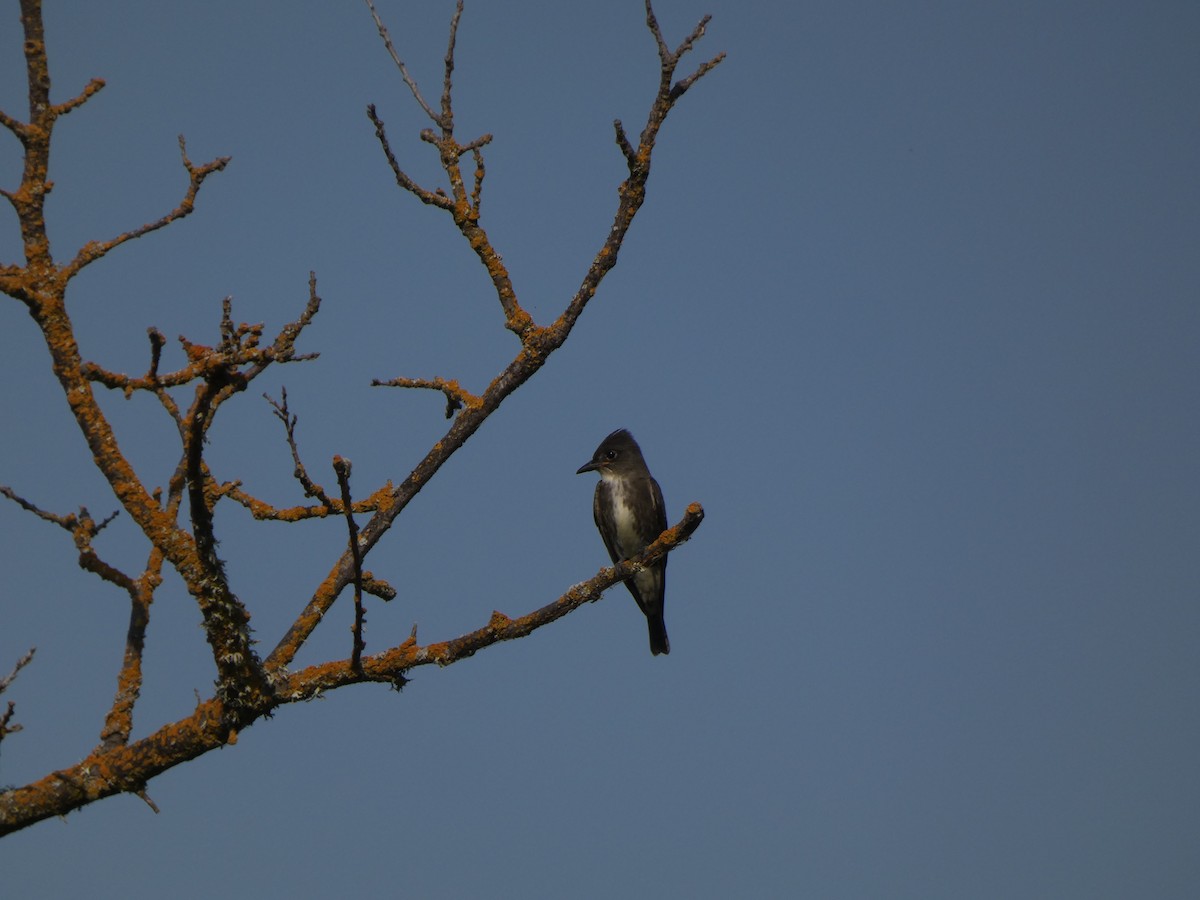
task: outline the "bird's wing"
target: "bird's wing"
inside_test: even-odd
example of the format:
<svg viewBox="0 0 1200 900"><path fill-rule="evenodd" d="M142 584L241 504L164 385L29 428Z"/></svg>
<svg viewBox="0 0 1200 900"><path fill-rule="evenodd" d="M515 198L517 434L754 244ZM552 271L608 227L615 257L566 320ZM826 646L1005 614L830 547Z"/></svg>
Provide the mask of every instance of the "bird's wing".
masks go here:
<svg viewBox="0 0 1200 900"><path fill-rule="evenodd" d="M617 546L617 537L615 533L615 525L607 521L602 514L602 510L609 502L608 493L610 489L609 485L602 479L597 485L594 495L593 512L595 523L613 563L620 562L622 558L619 553Z"/></svg>

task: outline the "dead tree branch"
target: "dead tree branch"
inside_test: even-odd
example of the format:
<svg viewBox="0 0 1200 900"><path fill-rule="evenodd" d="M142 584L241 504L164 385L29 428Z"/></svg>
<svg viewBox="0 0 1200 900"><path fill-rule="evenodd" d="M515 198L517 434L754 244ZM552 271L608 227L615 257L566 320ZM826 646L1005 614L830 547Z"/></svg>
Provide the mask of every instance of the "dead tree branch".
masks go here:
<svg viewBox="0 0 1200 900"><path fill-rule="evenodd" d="M389 504L381 508L361 530L362 553L367 554L417 493L514 390L526 382L567 339L579 317L616 261L626 235L644 199L655 142L669 112L692 84L722 61L724 54L717 54L680 82L673 81L680 60L702 36L709 20L706 16L673 52L667 47L647 0L647 23L657 43L662 76L637 147L627 154L629 174L618 188L618 207L607 238L585 275L582 284L553 324L539 327L518 301L509 274L479 220L479 205L464 191L460 160L465 148L455 140L450 87L455 39L461 7L456 8L445 68L442 116L434 117L442 133L423 132L421 138L437 147L442 166L450 181L453 198L419 187L400 168L383 125L373 105L367 108L383 151L400 187L424 202L450 211L455 225L488 272L505 317L505 326L521 339L521 348L511 362L476 399L460 412L447 432L392 493ZM318 589L300 617L267 659L268 668L287 665L352 577L352 560L345 553ZM487 135L468 146L478 149L491 138ZM422 384L394 379L390 382L413 388ZM625 136L619 121L616 126L619 141Z"/></svg>
<svg viewBox="0 0 1200 900"><path fill-rule="evenodd" d="M599 571L595 576L566 590L557 600L517 619L494 611L486 625L454 639L420 646L414 635L398 646L361 660L361 671L348 659L315 665L292 674L280 673L272 703L241 723L243 728L282 705L309 700L335 689L364 681L403 686L411 669L429 665L444 667L468 658L496 643L521 638L599 598L608 589L689 539L704 518L703 510L695 502L688 507L683 518L636 557ZM158 729L154 734L125 746L98 749L76 765L53 772L34 783L0 794L0 836L51 816L63 814L98 799L123 792L138 793L152 777L204 753L238 741L238 729L231 726L218 699L199 702L192 716Z"/></svg>
<svg viewBox="0 0 1200 900"><path fill-rule="evenodd" d="M49 352L51 367L100 473L150 548L141 574L123 572L102 559L93 544L111 518L96 522L83 506L77 515L46 512L3 487L0 493L72 535L81 566L126 593L132 606L117 690L97 747L79 763L0 794L0 836L115 793L134 793L153 808L145 786L155 775L217 747L236 743L239 731L282 707L342 686L369 681L404 686L409 670L424 665L448 666L500 641L522 637L572 611L687 541L704 517L700 504L690 504L681 520L639 554L569 589L556 600L515 619L495 611L486 624L461 636L420 646L415 636L375 655L365 655L363 594L390 600L397 591L362 567L365 559L411 500L510 394L532 377L564 342L611 268L643 200L660 127L679 98L724 57L720 54L678 79L678 62L703 37L707 16L674 51L666 44L648 1L645 19L658 48L661 78L636 147L618 120L614 131L629 174L620 184L613 224L574 294L554 321L540 326L521 304L511 278L480 219L489 133L461 142L456 136L452 75L463 4L458 2L450 24L438 110L426 103L371 0L366 1L382 39L409 90L434 127L422 130L418 138L434 147L450 188L427 190L404 173L374 106L367 108L377 139L400 188L427 204L446 211L490 278L506 327L520 342L515 355L481 394L470 393L455 379L395 377L372 384L441 391L450 427L398 485L389 481L355 503L351 497L349 461L334 457L340 496L332 497L311 478L301 459L286 393L270 404L284 427L298 482L315 504L282 509L253 496L237 481L219 481L205 457L205 446L220 409L274 364L314 359L316 354L296 352L296 343L321 307L312 272L305 310L267 342L264 325L234 322L231 299L223 301L217 341L212 347L179 337L183 365L163 372L164 334L149 328L150 358L145 375L129 376L82 357L66 302L69 283L82 269L122 244L177 222L191 213L205 179L228 164L227 156L196 166L179 143L188 183L182 200L161 218L105 241L90 241L61 265L51 251L45 217L50 144L57 118L82 106L104 86L96 78L71 100L53 105L40 0L20 0L29 98L28 122L0 111L0 123L19 139L25 154L20 186L4 193L20 221L24 262L0 265L0 290L25 305ZM250 607L235 592L220 557L213 511L227 497L259 519L292 522L341 514L347 523L348 544L267 658L259 659L250 627ZM142 658L152 603L168 569L178 575L200 612L216 675L216 692L189 716L133 742L132 719L142 686ZM179 441L177 462L165 489L144 484L135 473L96 397L96 385L123 393L150 392L174 425ZM288 666L341 593L354 584L354 638L350 656L289 673ZM0 737L14 731L11 706L0 718ZM360 529L355 514L371 516Z"/></svg>
<svg viewBox="0 0 1200 900"><path fill-rule="evenodd" d="M352 628L353 639L351 665L355 671L361 671L361 658L365 645L363 637L363 629L365 617L362 599L363 587L362 559L358 541L358 528L353 516L353 506L349 482L352 467L350 461L340 456L334 456L333 467L337 476L348 530L348 548L353 561L354 613L354 622Z"/></svg>
<svg viewBox="0 0 1200 900"><path fill-rule="evenodd" d="M3 741L6 736L23 730L22 724L11 722L15 712L15 702L9 700L5 711L0 717L0 741ZM32 647L15 664L10 674L0 679L0 694L3 694L16 678L21 670L31 662L36 652L36 647Z"/></svg>

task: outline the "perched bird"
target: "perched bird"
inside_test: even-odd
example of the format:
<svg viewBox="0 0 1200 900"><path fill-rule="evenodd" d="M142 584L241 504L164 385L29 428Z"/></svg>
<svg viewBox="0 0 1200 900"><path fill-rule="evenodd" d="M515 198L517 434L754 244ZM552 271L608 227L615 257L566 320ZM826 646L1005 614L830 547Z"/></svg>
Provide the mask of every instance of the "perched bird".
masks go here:
<svg viewBox="0 0 1200 900"><path fill-rule="evenodd" d="M577 474L596 470L601 479L595 490L593 508L594 519L610 556L614 564L636 555L657 538L668 525L660 486L650 474L638 445L628 430L620 429L609 434L596 450L591 460L577 470ZM669 643L664 620L665 571L668 557L664 556L624 582L648 620L650 647L653 655L669 653Z"/></svg>

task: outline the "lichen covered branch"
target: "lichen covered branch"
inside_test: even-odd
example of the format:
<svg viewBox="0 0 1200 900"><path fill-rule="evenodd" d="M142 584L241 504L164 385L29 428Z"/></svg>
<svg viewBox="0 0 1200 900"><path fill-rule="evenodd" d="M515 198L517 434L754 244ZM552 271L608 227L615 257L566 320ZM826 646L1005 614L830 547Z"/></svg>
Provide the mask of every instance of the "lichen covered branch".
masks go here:
<svg viewBox="0 0 1200 900"><path fill-rule="evenodd" d="M218 698L199 703L190 717L163 727L144 739L126 745L98 748L76 765L52 773L31 784L0 794L0 836L51 816L62 815L95 800L123 792L139 794L151 777L220 746L236 743L239 729L285 704L309 700L331 690L366 681L403 686L411 669L427 665L443 667L470 658L481 650L498 643L523 637L586 604L598 600L603 592L689 539L705 516L699 504L689 504L681 521L666 531L635 558L601 570L595 576L568 589L554 601L515 619L495 611L485 625L458 637L421 646L413 635L401 644L373 656L362 657L357 667L351 658L314 665L292 674L279 669L271 702L247 712L235 725Z"/></svg>
<svg viewBox="0 0 1200 900"><path fill-rule="evenodd" d="M0 795L0 835L122 791L134 794L156 809L144 788L155 775L220 746L236 743L239 731L282 706L366 680L402 686L410 669L424 665L448 666L500 641L521 637L569 613L686 541L704 518L699 504L689 506L682 520L639 554L569 589L556 600L515 619L495 611L485 625L454 638L420 646L414 629L408 640L374 655L365 654L363 594L391 600L396 589L363 568L364 560L419 491L515 390L536 374L567 337L615 260L644 198L653 150L662 124L680 96L724 58L719 54L679 79L677 65L705 34L706 16L674 51L665 42L648 1L646 21L658 48L661 76L645 125L635 143L617 121L615 138L629 173L619 186L614 222L577 290L551 325L538 325L523 304L481 218L489 133L462 142L456 137L453 86L457 37L464 5L458 0L450 25L438 109L425 101L371 1L366 0L382 39L409 90L434 127L422 129L418 138L434 147L449 186L426 190L403 171L374 105L367 109L385 157L401 189L446 212L488 274L507 329L520 341L514 357L479 394L443 377L376 380L373 384L439 391L445 398L449 428L399 484L387 483L362 500L352 500L349 461L335 456L338 496L330 496L302 464L286 392L271 406L284 427L296 477L312 505L278 508L244 491L240 481L217 479L204 450L222 405L248 388L271 365L316 358L296 351L296 342L321 307L312 273L305 310L268 342L264 324L236 323L228 297L223 304L217 342L210 347L180 336L183 365L163 371L166 337L156 328L149 329L150 359L144 375L126 375L82 356L66 300L72 277L116 248L190 215L205 179L228 165L228 156L198 165L191 162L181 136L180 151L188 182L182 199L168 214L108 240L87 242L64 266L54 262L44 213L51 139L56 119L84 105L104 84L95 78L75 97L57 105L52 103L40 0L21 0L30 113L27 122L0 111L0 123L21 141L25 160L19 187L2 192L18 215L24 262L0 265L0 289L25 305L49 352L51 367L97 468L149 548L143 572L130 575L101 558L95 540L112 518L95 521L84 507L71 516L47 512L0 486L0 493L72 535L80 565L130 597L130 615L116 696L105 719L99 746L77 764ZM226 497L248 510L255 519L288 522L343 515L349 536L344 550L265 661L254 650L249 606L238 597L219 556L214 509ZM131 740L134 710L142 689L142 659L152 604L168 570L176 572L201 613L216 672L216 691L188 716L139 740ZM174 425L179 441L174 471L164 489L143 482L124 453L96 395L98 385L130 396L143 391L152 394ZM353 642L349 657L290 672L288 667L342 591L354 584ZM11 705L0 716L0 738L17 730ZM0 681L1 693L16 673ZM360 528L355 515L370 516Z"/></svg>

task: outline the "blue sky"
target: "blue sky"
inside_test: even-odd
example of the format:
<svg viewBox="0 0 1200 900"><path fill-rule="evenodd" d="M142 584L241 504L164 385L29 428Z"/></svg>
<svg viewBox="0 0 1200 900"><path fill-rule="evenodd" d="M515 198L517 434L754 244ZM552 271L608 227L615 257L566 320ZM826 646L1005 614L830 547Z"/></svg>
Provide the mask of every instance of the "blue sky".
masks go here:
<svg viewBox="0 0 1200 900"><path fill-rule="evenodd" d="M650 657L641 616L623 588L547 629L444 670L418 669L402 694L361 686L283 710L229 747L167 773L148 787L162 814L121 796L0 841L5 887L21 896L324 895L369 890L416 896L1192 897L1200 880L1196 661L1200 643L1200 326L1199 11L1193 3L786 3L660 0L655 9L672 44L706 12L715 16L695 62L724 49L730 57L686 96L663 129L644 207L613 271L565 347L494 416L411 505L367 563L401 594L368 610L367 652L402 642L415 621L428 641L540 607L608 561L589 515L594 478L573 474L610 429L631 428L663 488L673 522L692 500L708 514L693 540L671 557L666 603L672 655ZM255 385L274 394L286 385L307 464L328 485L333 453L352 459L356 494L402 477L446 427L440 395L368 387L371 378L446 376L481 390L517 350L484 273L447 218L396 189L363 110L374 101L405 168L427 186L441 184L422 121L361 3L214 3L198 8L164 3L46 4L55 100L102 76L108 87L56 131L49 222L59 257L162 215L183 191L175 136L184 132L193 161L232 155L188 220L119 249L74 281L70 299L84 353L119 371L145 371L148 327L212 343L226 295L237 319L277 328L302 310L312 269L325 305L300 344L321 360L277 369ZM492 132L482 216L528 310L543 324L560 312L609 229L622 167L611 119L640 130L658 73L640 2L486 4L468 1L459 36L456 111L460 137ZM4 741L0 783L20 784L77 761L94 745L113 693L128 611L123 597L77 568L67 534L0 503L0 669L37 644L38 656L7 694L26 730ZM24 308L0 302L0 482L56 512L116 508L71 420ZM220 508L221 551L262 643L272 647L345 543L342 524L266 525ZM170 580L154 605L137 735L187 714L214 677L195 608ZM224 408L208 449L215 472L282 506L301 501L279 425L255 391ZM451 2L378 3L415 77L436 97ZM123 447L150 484L164 483L177 455L169 422L147 398L103 397ZM0 9L0 108L25 114L17 6ZM338 603L297 663L349 655L351 608ZM122 517L97 546L114 564L139 567L146 550ZM0 139L0 185L17 184L19 144ZM20 252L15 218L0 213L0 259Z"/></svg>

